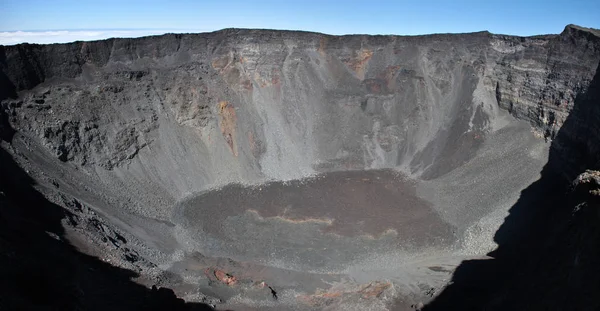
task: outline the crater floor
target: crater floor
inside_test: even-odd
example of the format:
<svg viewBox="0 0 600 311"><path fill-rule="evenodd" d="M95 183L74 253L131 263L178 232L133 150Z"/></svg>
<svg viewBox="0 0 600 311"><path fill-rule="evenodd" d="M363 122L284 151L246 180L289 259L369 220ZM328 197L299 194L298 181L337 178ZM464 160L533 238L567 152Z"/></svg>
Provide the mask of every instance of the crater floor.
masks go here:
<svg viewBox="0 0 600 311"><path fill-rule="evenodd" d="M240 185L231 185L195 196L181 203L181 223L189 230L198 234L193 241L206 241L198 247L228 256L248 258L262 262L278 261L301 266L310 270L321 270L338 266L363 257L378 249L412 249L427 246L446 245L454 241L452 226L443 221L431 207L429 203L416 195L415 182L397 172L389 170L374 170L370 171L352 171L327 173L311 178L286 182L273 182L258 186L245 187Z"/></svg>
<svg viewBox="0 0 600 311"><path fill-rule="evenodd" d="M447 249L457 241L454 227L443 220L427 201L417 196L415 187L417 182L394 170L368 170L324 173L311 178L282 182L272 182L256 186L230 185L195 195L179 203L173 220L180 225L179 238L188 241L193 245L186 258L174 264L171 271L185 275L192 279L215 275L214 266L236 277L236 291L224 284L207 284L202 290L220 297L227 297L230 304L237 301L246 305L268 307L274 302L272 296L256 284L264 280L278 292L279 305L271 305L277 308L296 306L318 307L321 297L317 293L337 284L330 295L360 296L361 286L376 287L379 295L391 290L393 282L409 284L407 274L416 279L421 278L423 286L435 286L435 280L447 276L457 259L446 253L447 258L439 258L441 250ZM437 258L417 257L413 255L426 253ZM217 257L207 257L200 254L210 254Z"/></svg>

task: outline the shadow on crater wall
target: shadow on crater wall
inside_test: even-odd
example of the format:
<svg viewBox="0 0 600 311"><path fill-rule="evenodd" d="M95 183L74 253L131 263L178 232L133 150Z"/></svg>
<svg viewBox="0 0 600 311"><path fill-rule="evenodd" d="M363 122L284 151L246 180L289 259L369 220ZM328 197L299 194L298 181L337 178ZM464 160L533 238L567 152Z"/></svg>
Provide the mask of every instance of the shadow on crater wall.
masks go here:
<svg viewBox="0 0 600 311"><path fill-rule="evenodd" d="M600 306L600 242L600 202L584 193L569 192L569 182L586 169L598 169L600 157L600 66L587 91L576 98L573 110L552 142L548 161L541 173L541 178L522 191L519 200L510 210L510 214L496 233L494 239L499 247L489 255L494 258L487 260L470 260L462 262L453 274L452 281L424 310L598 310Z"/></svg>
<svg viewBox="0 0 600 311"><path fill-rule="evenodd" d="M115 267L94 257L81 253L64 238L65 233L61 223L64 219L69 220L73 215L61 207L50 202L34 188L33 180L15 163L10 154L0 147L0 310L213 310L209 305L187 303L176 297L173 291L167 288L149 289L132 281L137 276L135 272Z"/></svg>

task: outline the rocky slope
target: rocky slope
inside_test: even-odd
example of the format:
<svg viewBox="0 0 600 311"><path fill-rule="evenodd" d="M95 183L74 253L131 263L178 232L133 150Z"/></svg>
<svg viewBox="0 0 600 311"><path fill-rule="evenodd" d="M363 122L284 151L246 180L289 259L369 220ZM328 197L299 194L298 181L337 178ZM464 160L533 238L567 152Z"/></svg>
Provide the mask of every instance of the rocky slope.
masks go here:
<svg viewBox="0 0 600 311"><path fill-rule="evenodd" d="M594 124L598 123L600 96L600 67L585 91L576 96L573 108L552 142L547 163L542 171L539 179L521 191L519 199L510 209L508 216L494 235L494 241L499 245L491 254L492 260L465 260L455 271L451 282L431 305L426 306L428 310L443 310L459 308L463 310L497 310L516 309L539 310L595 310L600 304L594 293L599 291L597 280L600 274L598 261L600 257L597 247L600 221L598 210L598 153L599 137L594 130ZM577 176L571 184L563 182L565 177ZM585 170L586 166L597 170Z"/></svg>
<svg viewBox="0 0 600 311"><path fill-rule="evenodd" d="M263 278L279 291L281 305L310 307L360 305L353 297L366 288L380 288L372 308L416 305L445 284L446 268L423 275L422 266L454 265L466 256L481 256L501 242L492 237L523 191L538 178L547 161L550 141L552 161L545 167L571 180L584 169L598 166L598 108L595 82L600 58L600 38L595 30L570 25L560 34L524 38L486 33L418 36L333 36L303 32L228 29L216 32L48 45L0 46L0 136L3 148L35 181L37 190L90 225L67 224L81 248L112 250L116 264L141 271L145 282L178 286L177 293L193 300L208 299L204 294L231 301L230 305L275 307L248 284ZM330 190L307 202L332 206L327 213L276 195L280 191L294 195L285 182L334 171L391 169L403 176L401 182L378 171L362 180L339 182L329 173L321 185L341 193L348 187L357 187L363 195L352 201L334 200ZM341 216L360 218L398 208L399 219L408 215L411 202L419 202L422 210L409 212L440 235L432 241L404 234L391 218L381 231L391 234L373 235L361 226L343 229L354 234L346 237L331 231L342 222L355 224ZM240 211L220 215L216 199L199 195L226 196L230 188L220 188L238 182L239 193L257 193L265 187L265 194L242 208L244 200L228 200ZM221 256L238 263L224 266L248 276L245 290L215 287L226 274L193 272L192 266L221 271ZM395 206L377 190L392 187L412 199ZM273 245L273 238L256 227L289 232L292 240ZM295 271L305 284L283 278L282 271ZM311 241L329 241L330 251L317 251ZM187 290L209 281L200 294ZM349 244L358 248L354 255L344 253ZM226 229L210 230L211 220ZM292 187L304 187L305 182L291 182ZM353 210L351 214L336 212L337 208ZM240 237L255 239L254 245Z"/></svg>

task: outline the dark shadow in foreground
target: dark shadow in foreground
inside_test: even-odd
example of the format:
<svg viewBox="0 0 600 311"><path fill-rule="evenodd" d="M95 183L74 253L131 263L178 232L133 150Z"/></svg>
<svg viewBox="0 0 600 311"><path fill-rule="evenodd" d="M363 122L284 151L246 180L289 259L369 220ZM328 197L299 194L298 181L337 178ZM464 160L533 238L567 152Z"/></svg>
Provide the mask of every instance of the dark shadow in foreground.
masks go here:
<svg viewBox="0 0 600 311"><path fill-rule="evenodd" d="M585 191L569 192L569 182L586 169L597 169L600 156L600 129L600 67L586 93L577 96L573 110L552 142L548 162L541 173L541 178L522 191L519 200L510 210L510 214L496 233L494 239L499 247L489 255L494 259L484 260L470 260L462 262L454 273L451 283L424 310L598 310L600 305L600 206L598 198Z"/></svg>
<svg viewBox="0 0 600 311"><path fill-rule="evenodd" d="M33 181L14 161L9 153L0 147L0 310L212 310L209 305L187 303L176 297L173 291L167 288L149 289L132 281L137 276L135 272L115 267L94 257L81 253L64 238L64 230L60 222L73 216L66 210L50 202L33 187Z"/></svg>

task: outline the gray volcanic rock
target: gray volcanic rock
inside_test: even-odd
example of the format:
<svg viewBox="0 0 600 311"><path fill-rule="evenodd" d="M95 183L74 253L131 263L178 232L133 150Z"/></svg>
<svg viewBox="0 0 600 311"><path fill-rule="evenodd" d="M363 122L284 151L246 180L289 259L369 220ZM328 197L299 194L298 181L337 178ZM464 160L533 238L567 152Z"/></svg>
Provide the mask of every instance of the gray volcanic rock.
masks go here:
<svg viewBox="0 0 600 311"><path fill-rule="evenodd" d="M600 37L598 31L570 25L560 34L526 37L495 35L487 32L420 36L334 36L305 32L229 29L215 32L47 45L24 44L0 47L0 145L31 175L46 198L84 219L91 218L85 211L95 211L98 225L76 230L72 239L89 248L119 251L115 264L141 270L144 283L163 282L191 300L209 299L206 295L226 300L229 306L267 308L362 308L383 309L402 298L405 306L427 301L447 280L448 274L464 257L483 256L497 245L492 237L523 189L535 181L547 161L549 146L562 159L554 169L571 180L584 168L597 165L600 132L595 77L600 59ZM263 294L268 287L278 299ZM116 241L103 246L101 240Z"/></svg>

